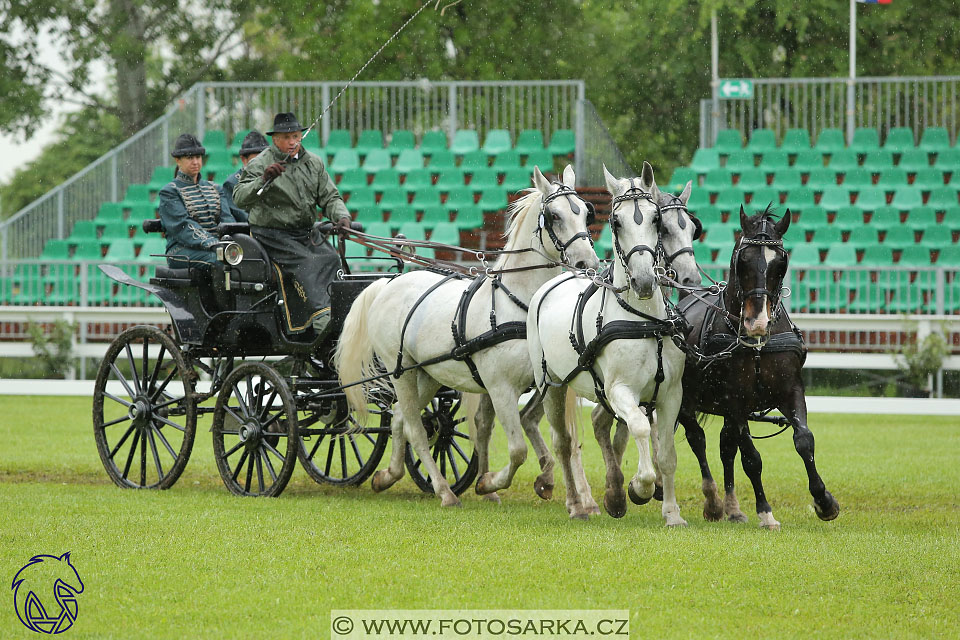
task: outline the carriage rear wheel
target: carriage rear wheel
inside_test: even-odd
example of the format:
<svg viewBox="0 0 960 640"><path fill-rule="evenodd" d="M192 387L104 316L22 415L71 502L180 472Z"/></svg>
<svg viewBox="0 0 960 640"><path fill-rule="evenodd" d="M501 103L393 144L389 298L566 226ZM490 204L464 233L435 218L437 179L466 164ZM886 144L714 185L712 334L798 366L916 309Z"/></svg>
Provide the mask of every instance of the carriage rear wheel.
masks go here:
<svg viewBox="0 0 960 640"><path fill-rule="evenodd" d="M437 465L441 474L446 478L453 492L459 495L472 485L477 474L478 462L469 436L464 425L466 418L461 415L461 392L449 389L441 389L422 412L422 421L428 437L433 458ZM430 477L417 454L407 443L405 453L406 466L414 482L422 491L430 493L434 492Z"/></svg>
<svg viewBox="0 0 960 640"><path fill-rule="evenodd" d="M239 365L226 377L217 398L212 425L214 455L223 483L233 494L244 496L278 496L288 483L296 463L297 435L297 414L293 396L283 377L266 364L256 361Z"/></svg>
<svg viewBox="0 0 960 640"><path fill-rule="evenodd" d="M171 337L156 327L136 326L124 332L110 345L98 371L93 398L93 420L96 445L104 467L115 484L123 488L169 488L177 481L189 460L196 431L196 407L193 391L194 372Z"/></svg>

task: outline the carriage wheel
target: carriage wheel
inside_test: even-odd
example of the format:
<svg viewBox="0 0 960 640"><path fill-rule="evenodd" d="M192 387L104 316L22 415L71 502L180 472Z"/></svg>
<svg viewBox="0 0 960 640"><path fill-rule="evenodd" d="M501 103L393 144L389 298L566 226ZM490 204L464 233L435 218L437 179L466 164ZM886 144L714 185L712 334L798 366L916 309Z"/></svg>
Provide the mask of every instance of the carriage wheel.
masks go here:
<svg viewBox="0 0 960 640"><path fill-rule="evenodd" d="M466 421L465 417L459 415L461 407L461 394L453 390L443 388L431 401L422 414L422 421L426 431L434 460L455 494L459 495L472 485L477 473L478 463L469 435L462 426ZM430 478L416 453L407 443L405 453L405 462L412 479L423 492L433 493L433 488Z"/></svg>
<svg viewBox="0 0 960 640"><path fill-rule="evenodd" d="M339 414L326 425L323 418L309 434L301 430L298 453L302 466L316 482L345 486L360 485L375 471L384 453L389 436L392 414L388 403L374 400L369 407L369 415L365 425L361 425L352 413L343 406L339 408ZM330 409L336 415L342 400ZM317 429L324 432L316 434Z"/></svg>
<svg viewBox="0 0 960 640"><path fill-rule="evenodd" d="M96 445L104 467L115 484L123 488L169 488L177 481L189 460L196 431L196 406L193 395L194 374L173 339L158 328L150 326L136 326L124 332L110 345L98 371L93 398L93 420Z"/></svg>
<svg viewBox="0 0 960 640"><path fill-rule="evenodd" d="M238 365L226 378L217 398L212 427L214 455L223 482L232 493L243 496L278 496L284 489L292 474L296 460L297 415L293 396L283 378L265 363L255 362Z"/></svg>

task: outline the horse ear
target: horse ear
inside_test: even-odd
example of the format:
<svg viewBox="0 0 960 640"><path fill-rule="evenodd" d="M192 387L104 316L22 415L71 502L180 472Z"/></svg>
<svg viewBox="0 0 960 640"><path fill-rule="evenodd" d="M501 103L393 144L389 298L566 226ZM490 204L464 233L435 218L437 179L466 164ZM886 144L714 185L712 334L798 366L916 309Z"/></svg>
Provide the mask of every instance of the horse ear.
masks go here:
<svg viewBox="0 0 960 640"><path fill-rule="evenodd" d="M535 166L533 176L533 182L535 187L545 196L550 193L550 186L549 182L541 172L538 166Z"/></svg>
<svg viewBox="0 0 960 640"><path fill-rule="evenodd" d="M604 163L603 168L603 172L607 190L611 195L616 196L620 194L619 180L609 173Z"/></svg>
<svg viewBox="0 0 960 640"><path fill-rule="evenodd" d="M565 185L566 186L572 189L576 187L576 176L572 165L568 164L564 170L562 176L562 180Z"/></svg>
<svg viewBox="0 0 960 640"><path fill-rule="evenodd" d="M686 206L692 192L692 181L688 181L686 185L680 195L679 198L682 204Z"/></svg>
<svg viewBox="0 0 960 640"><path fill-rule="evenodd" d="M70 553L72 552L67 552L63 554L58 558L62 561L65 561L69 563L70 559Z"/></svg>
<svg viewBox="0 0 960 640"><path fill-rule="evenodd" d="M654 173L651 165L646 160L643 163L641 174L641 186L645 185L647 190L651 190L655 183Z"/></svg>
<svg viewBox="0 0 960 640"><path fill-rule="evenodd" d="M785 235L790 225L791 219L792 217L791 212L788 208L785 214L781 218L775 225L775 229L779 234L781 238Z"/></svg>
<svg viewBox="0 0 960 640"><path fill-rule="evenodd" d="M742 203L740 206L740 219L741 229L745 234L747 231L747 224L748 218L745 212Z"/></svg>

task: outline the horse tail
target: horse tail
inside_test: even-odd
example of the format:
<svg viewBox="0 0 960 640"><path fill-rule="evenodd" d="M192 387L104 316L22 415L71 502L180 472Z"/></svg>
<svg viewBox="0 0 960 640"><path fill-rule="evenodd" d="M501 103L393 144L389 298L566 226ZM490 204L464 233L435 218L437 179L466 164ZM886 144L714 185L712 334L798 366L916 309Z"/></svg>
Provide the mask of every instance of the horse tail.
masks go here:
<svg viewBox="0 0 960 640"><path fill-rule="evenodd" d="M342 332L334 356L334 366L338 373L341 384L350 384L382 373L382 368L378 367L372 341L369 334L369 322L370 312L375 300L387 283L387 279L379 279L363 290L353 303L345 319ZM365 425L368 414L366 390L372 385L366 384L354 384L344 390L349 407L356 412L356 418L361 425Z"/></svg>
<svg viewBox="0 0 960 640"><path fill-rule="evenodd" d="M579 446L579 437L578 433L581 426L581 417L580 406L578 398L574 391L568 386L565 392L564 415L564 422L567 432L571 438L571 446L575 447Z"/></svg>

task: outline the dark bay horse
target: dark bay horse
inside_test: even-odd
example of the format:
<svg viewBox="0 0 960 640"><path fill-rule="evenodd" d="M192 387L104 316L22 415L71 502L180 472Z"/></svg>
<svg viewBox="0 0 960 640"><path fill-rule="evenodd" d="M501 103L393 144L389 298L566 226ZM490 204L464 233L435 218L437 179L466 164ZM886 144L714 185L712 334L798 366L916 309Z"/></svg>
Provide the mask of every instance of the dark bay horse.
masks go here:
<svg viewBox="0 0 960 640"><path fill-rule="evenodd" d="M747 517L741 512L734 488L734 463L738 449L742 455L742 467L753 485L761 527L779 530L780 524L774 519L761 482L762 462L751 435L748 420L750 414L777 409L787 418L792 429L795 447L805 466L816 513L824 522L838 517L839 506L816 470L814 437L807 425L807 412L801 370L806 353L800 334L779 302L788 259L782 240L790 224L790 210L778 220L767 210L748 217L741 206L740 216L742 232L731 257L729 283L721 293L712 295L697 292L685 297L679 306L691 327L686 340L691 348L683 379L684 398L678 419L700 464L705 498L704 518L717 521L725 515L730 521L747 522ZM720 453L723 466L725 498L721 504L706 458L705 434L697 419L698 412L722 416L724 421L720 436ZM609 436L613 418L598 406L593 413L594 429ZM628 436L619 424L613 446L621 456Z"/></svg>

